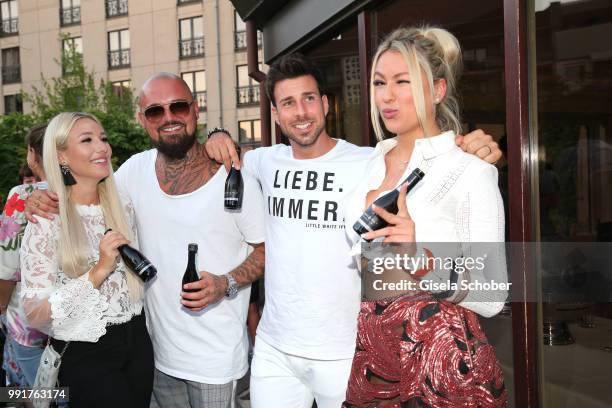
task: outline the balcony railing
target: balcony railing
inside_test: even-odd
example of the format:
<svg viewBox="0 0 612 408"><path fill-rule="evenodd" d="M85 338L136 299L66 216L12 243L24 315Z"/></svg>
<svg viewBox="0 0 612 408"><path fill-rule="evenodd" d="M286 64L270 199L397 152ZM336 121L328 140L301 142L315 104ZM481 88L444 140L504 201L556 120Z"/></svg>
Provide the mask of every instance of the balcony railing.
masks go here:
<svg viewBox="0 0 612 408"><path fill-rule="evenodd" d="M181 59L190 58L196 57L204 55L204 38L193 38L179 41L179 53Z"/></svg>
<svg viewBox="0 0 612 408"><path fill-rule="evenodd" d="M199 108L200 111L206 111L207 107L207 92L205 91L200 91L198 92L194 92L193 94L193 98L197 101Z"/></svg>
<svg viewBox="0 0 612 408"><path fill-rule="evenodd" d="M254 105L259 104L260 99L259 86L246 86L242 87L236 87L236 98L238 106L243 106Z"/></svg>
<svg viewBox="0 0 612 408"><path fill-rule="evenodd" d="M108 51L108 65L109 69L118 69L128 67L130 66L130 49L120 49L122 50Z"/></svg>
<svg viewBox="0 0 612 408"><path fill-rule="evenodd" d="M21 78L20 65L15 65L11 66L2 66L2 80L3 84L8 84L17 83L21 82Z"/></svg>
<svg viewBox="0 0 612 408"><path fill-rule="evenodd" d="M128 13L128 0L106 0L106 17L109 18L118 16L127 15Z"/></svg>
<svg viewBox="0 0 612 408"><path fill-rule="evenodd" d="M18 18L14 18L10 19L2 20L2 24L1 28L2 30L0 34L3 36L7 36L14 35L18 33Z"/></svg>
<svg viewBox="0 0 612 408"><path fill-rule="evenodd" d="M66 26L78 24L81 22L81 13L80 6L77 6L65 9L60 9L60 26Z"/></svg>
<svg viewBox="0 0 612 408"><path fill-rule="evenodd" d="M246 31L235 31L235 49L236 51L240 50L244 50L247 48L246 35ZM257 33L257 40L258 48L262 48L262 34L259 30Z"/></svg>

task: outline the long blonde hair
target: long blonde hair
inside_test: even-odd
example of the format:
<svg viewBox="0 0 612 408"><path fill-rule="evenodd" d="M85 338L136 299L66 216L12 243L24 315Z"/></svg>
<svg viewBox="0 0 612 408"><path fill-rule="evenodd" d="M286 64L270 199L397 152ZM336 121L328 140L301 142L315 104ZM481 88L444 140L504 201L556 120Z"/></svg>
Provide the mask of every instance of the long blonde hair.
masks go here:
<svg viewBox="0 0 612 408"><path fill-rule="evenodd" d="M438 126L442 131L453 130L457 135L461 133L459 106L456 96L456 82L461 70L461 52L459 43L456 37L448 31L440 28L428 26L416 27L398 28L388 35L379 45L373 59L370 82L370 91L371 118L376 136L381 141L384 137L384 133L379 112L375 104L374 77L375 69L381 55L385 52L391 50L399 52L403 57L408 67L414 104L419 124L426 136L432 136L426 134L426 110L424 89L421 72L424 72L428 83L432 102L434 98L434 81L441 79L446 80L446 92L435 110L435 119Z"/></svg>
<svg viewBox="0 0 612 408"><path fill-rule="evenodd" d="M57 115L49 123L45 132L43 147L43 165L50 190L57 194L59 203L60 230L58 243L59 263L64 273L71 278L77 278L87 272L90 268L88 264L88 256L91 252L84 227L75 205L70 199L72 187L64 184L57 153L66 149L70 131L78 120L85 119L90 119L102 126L98 119L91 114L79 112L65 112ZM128 241L133 241L134 235L126 219L124 209L121 204L114 179L112 166L109 161L110 175L98 184L98 192L106 226L124 235ZM143 286L141 280L129 268L126 276L131 299L136 300L141 299L143 295Z"/></svg>

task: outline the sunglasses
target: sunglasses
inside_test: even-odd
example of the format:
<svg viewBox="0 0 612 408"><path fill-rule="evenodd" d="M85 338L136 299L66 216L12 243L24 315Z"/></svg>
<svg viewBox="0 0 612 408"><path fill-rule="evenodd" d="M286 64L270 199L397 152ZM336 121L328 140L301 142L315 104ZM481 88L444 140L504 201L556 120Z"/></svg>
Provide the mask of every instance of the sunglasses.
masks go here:
<svg viewBox="0 0 612 408"><path fill-rule="evenodd" d="M190 113L191 107L195 100L190 101L182 100L178 100L169 103L163 104L156 104L148 106L143 112L146 119L151 122L155 122L159 121L164 117L165 111L165 106L168 106L168 108L173 115L185 117Z"/></svg>

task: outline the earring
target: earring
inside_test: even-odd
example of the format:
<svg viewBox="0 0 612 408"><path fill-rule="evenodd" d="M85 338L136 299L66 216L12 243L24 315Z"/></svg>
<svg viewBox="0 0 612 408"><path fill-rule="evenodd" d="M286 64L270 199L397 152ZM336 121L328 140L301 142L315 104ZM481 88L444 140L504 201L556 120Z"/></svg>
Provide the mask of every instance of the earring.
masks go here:
<svg viewBox="0 0 612 408"><path fill-rule="evenodd" d="M77 184L77 182L71 172L70 169L67 164L60 164L60 168L62 175L64 184L67 186L71 186Z"/></svg>

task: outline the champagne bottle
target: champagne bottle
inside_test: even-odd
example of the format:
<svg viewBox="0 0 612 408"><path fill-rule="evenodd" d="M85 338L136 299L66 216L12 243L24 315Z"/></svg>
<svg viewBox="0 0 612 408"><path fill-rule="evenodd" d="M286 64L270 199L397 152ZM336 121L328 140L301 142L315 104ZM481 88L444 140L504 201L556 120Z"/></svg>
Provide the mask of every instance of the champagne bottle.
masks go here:
<svg viewBox="0 0 612 408"><path fill-rule="evenodd" d="M182 285L189 283L198 281L200 278L197 271L196 264L196 256L198 249L198 245L194 243L190 243L188 246L188 260L187 267L182 279ZM181 289L185 292L197 292L199 289Z"/></svg>
<svg viewBox="0 0 612 408"><path fill-rule="evenodd" d="M143 282L146 282L156 276L157 271L154 265L139 251L131 246L124 244L117 248L124 262L132 271L136 273ZM108 229L105 234L109 231L113 229Z"/></svg>
<svg viewBox="0 0 612 408"><path fill-rule="evenodd" d="M225 209L232 210L240 210L242 205L243 189L243 181L241 171L236 169L232 166L230 170L226 179L225 185L224 204ZM237 147L237 153L240 157L240 149L241 148Z"/></svg>
<svg viewBox="0 0 612 408"><path fill-rule="evenodd" d="M401 186L406 183L407 185L407 193L418 184L418 183L426 174L417 167L400 185L399 187L389 192L375 200L373 204L391 213L396 214L398 211L397 202L399 195ZM358 220L354 223L353 228L359 235L384 228L389 224L374 212L371 204ZM369 242L371 240L365 240Z"/></svg>

